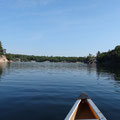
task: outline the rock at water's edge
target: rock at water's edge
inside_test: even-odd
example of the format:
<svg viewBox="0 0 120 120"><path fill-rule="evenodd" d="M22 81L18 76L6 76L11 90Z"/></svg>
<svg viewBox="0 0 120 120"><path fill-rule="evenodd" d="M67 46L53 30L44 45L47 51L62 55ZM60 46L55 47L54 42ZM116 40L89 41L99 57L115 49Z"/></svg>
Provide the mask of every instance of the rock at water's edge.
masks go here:
<svg viewBox="0 0 120 120"><path fill-rule="evenodd" d="M0 63L7 62L9 62L6 57L7 56L2 55L1 57L0 55Z"/></svg>

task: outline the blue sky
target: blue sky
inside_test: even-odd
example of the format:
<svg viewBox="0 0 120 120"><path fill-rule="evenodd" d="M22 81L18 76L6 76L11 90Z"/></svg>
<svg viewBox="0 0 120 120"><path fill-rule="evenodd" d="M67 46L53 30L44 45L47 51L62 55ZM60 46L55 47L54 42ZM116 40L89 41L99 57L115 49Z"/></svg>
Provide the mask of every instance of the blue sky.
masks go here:
<svg viewBox="0 0 120 120"><path fill-rule="evenodd" d="M120 0L0 0L0 40L2 41L4 48L6 48L8 53L14 53L34 55L63 56L85 56L91 53L95 55L98 50L102 52L103 51L107 51L114 48L115 46L120 44Z"/></svg>

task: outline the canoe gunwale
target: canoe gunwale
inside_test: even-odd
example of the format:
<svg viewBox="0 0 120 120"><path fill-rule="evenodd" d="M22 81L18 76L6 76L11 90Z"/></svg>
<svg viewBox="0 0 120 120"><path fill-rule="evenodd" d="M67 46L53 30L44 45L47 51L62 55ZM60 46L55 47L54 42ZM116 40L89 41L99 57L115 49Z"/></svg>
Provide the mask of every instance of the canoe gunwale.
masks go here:
<svg viewBox="0 0 120 120"><path fill-rule="evenodd" d="M70 111L67 116L64 120L71 120L72 117L75 111L78 107L81 101L82 100L77 100Z"/></svg>
<svg viewBox="0 0 120 120"><path fill-rule="evenodd" d="M91 99L87 99L88 102L97 115L98 115L99 119L100 120L107 120L102 113L93 102Z"/></svg>
<svg viewBox="0 0 120 120"><path fill-rule="evenodd" d="M92 119L95 120L107 120L101 112L93 102L90 98L88 99L86 99L88 103L92 108L99 118L100 119ZM71 119L74 114L74 113L78 107L80 103L82 100L83 99L78 99L75 103L70 111L67 116L64 120L71 120ZM88 120L93 120L91 119L85 119ZM82 120L82 119L81 118L81 120ZM84 120L84 119L83 118L83 120Z"/></svg>

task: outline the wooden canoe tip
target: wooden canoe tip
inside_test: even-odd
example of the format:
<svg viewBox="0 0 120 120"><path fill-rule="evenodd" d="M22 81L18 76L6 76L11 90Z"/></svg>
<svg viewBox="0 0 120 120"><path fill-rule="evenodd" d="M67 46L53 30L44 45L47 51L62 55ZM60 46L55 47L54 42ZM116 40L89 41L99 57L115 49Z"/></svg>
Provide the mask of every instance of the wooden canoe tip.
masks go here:
<svg viewBox="0 0 120 120"><path fill-rule="evenodd" d="M90 99L90 97L84 92L78 97L78 101L80 98L81 100L86 99Z"/></svg>

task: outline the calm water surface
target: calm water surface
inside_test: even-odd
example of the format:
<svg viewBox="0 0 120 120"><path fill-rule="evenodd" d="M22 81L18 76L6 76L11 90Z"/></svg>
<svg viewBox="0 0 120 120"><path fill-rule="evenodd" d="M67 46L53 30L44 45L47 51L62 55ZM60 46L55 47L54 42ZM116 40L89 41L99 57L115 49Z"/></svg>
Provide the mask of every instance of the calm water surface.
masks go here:
<svg viewBox="0 0 120 120"><path fill-rule="evenodd" d="M89 66L84 64L76 63L13 63L9 64L0 64L0 120L57 120L63 120L73 105L80 93L84 91L88 93L88 94L103 113L108 120L120 120L120 70L108 69L98 67L94 66Z"/></svg>

